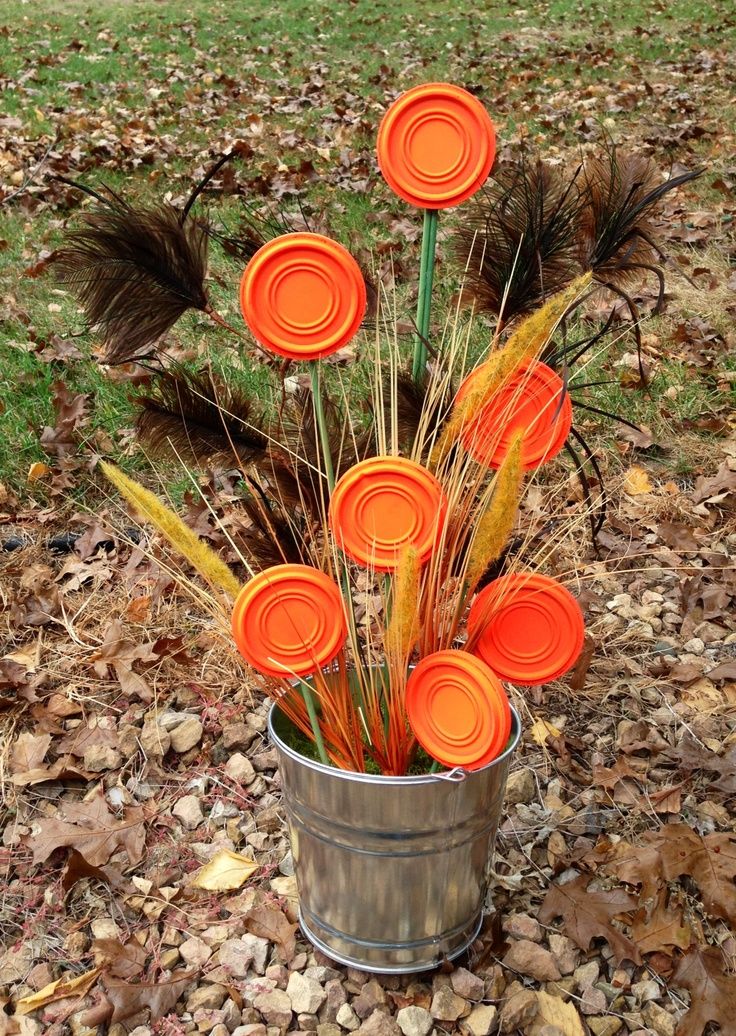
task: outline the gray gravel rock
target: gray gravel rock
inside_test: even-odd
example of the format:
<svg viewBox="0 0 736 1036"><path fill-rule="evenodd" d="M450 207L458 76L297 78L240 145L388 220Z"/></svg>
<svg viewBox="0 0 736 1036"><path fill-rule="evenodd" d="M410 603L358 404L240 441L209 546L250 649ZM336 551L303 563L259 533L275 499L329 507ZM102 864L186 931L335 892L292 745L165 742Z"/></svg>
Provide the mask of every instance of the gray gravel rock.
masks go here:
<svg viewBox="0 0 736 1036"><path fill-rule="evenodd" d="M186 795L179 799L174 806L172 811L173 815L180 819L187 830L195 830L204 820L204 816L201 808L200 799L195 795Z"/></svg>
<svg viewBox="0 0 736 1036"><path fill-rule="evenodd" d="M376 1009L355 1031L363 1036L401 1036L401 1031L395 1020L390 1016L380 1009Z"/></svg>
<svg viewBox="0 0 736 1036"><path fill-rule="evenodd" d="M657 1033L657 1036L674 1036L676 1028L676 1021L674 1017L653 1001L649 1001L642 1010L642 1015L647 1025Z"/></svg>
<svg viewBox="0 0 736 1036"><path fill-rule="evenodd" d="M497 1021L497 1007L490 1005L480 1004L475 1006L467 1017L460 1021L460 1026L462 1031L467 1033L471 1036L488 1036L495 1028Z"/></svg>
<svg viewBox="0 0 736 1036"><path fill-rule="evenodd" d="M269 1025L277 1026L284 1031L292 1021L292 1011L290 998L285 991L275 989L269 992L259 994L254 1001L254 1006L260 1013Z"/></svg>
<svg viewBox="0 0 736 1036"><path fill-rule="evenodd" d="M296 972L292 972L287 985L286 992L291 1002L292 1010L296 1013L316 1014L327 998L327 993L316 979L308 978Z"/></svg>
<svg viewBox="0 0 736 1036"><path fill-rule="evenodd" d="M188 751L200 742L203 734L203 727L201 722L196 716L187 716L180 724L174 727L170 734L171 742L171 748L176 752L180 754Z"/></svg>
<svg viewBox="0 0 736 1036"><path fill-rule="evenodd" d="M200 1008L209 1009L219 1009L224 1002L228 994L225 987L216 983L201 985L191 993L186 1002L186 1009L191 1013Z"/></svg>
<svg viewBox="0 0 736 1036"><path fill-rule="evenodd" d="M352 1005L359 1018L366 1020L377 1007L386 1005L387 1001L387 997L384 988L374 978L369 981L365 982L359 995L353 1000Z"/></svg>
<svg viewBox="0 0 736 1036"><path fill-rule="evenodd" d="M439 989L433 996L430 1008L430 1013L435 1020L442 1022L454 1022L470 1013L471 1008L467 1001L454 993L449 986Z"/></svg>
<svg viewBox="0 0 736 1036"><path fill-rule="evenodd" d="M335 1020L340 1027L349 1031L354 1031L360 1027L360 1020L350 1005L345 1001L337 1010Z"/></svg>
<svg viewBox="0 0 736 1036"><path fill-rule="evenodd" d="M508 778L505 795L505 803L508 805L513 805L521 803L528 804L536 797L536 784L531 770L526 768L511 773Z"/></svg>
<svg viewBox="0 0 736 1036"><path fill-rule="evenodd" d="M399 1010L396 1017L396 1021L404 1036L427 1036L433 1026L433 1018L429 1011L423 1008L416 1006L408 1006Z"/></svg>
<svg viewBox="0 0 736 1036"><path fill-rule="evenodd" d="M539 981L551 981L561 978L561 973L551 953L536 943L524 939L516 942L511 945L502 962L504 966Z"/></svg>
<svg viewBox="0 0 736 1036"><path fill-rule="evenodd" d="M525 1031L527 1026L532 1022L538 1013L539 1007L538 1000L535 992L525 989L516 993L507 1000L501 1009L500 1020L500 1032L509 1033L517 1029Z"/></svg>
<svg viewBox="0 0 736 1036"><path fill-rule="evenodd" d="M453 991L459 996L471 1001L478 1001L483 999L484 995L484 981L479 976L475 975L465 968L459 967L451 974L451 983Z"/></svg>
<svg viewBox="0 0 736 1036"><path fill-rule="evenodd" d="M527 914L520 913L508 915L504 918L502 926L504 932L517 939L524 939L535 942L541 942L543 935L543 931L538 921Z"/></svg>

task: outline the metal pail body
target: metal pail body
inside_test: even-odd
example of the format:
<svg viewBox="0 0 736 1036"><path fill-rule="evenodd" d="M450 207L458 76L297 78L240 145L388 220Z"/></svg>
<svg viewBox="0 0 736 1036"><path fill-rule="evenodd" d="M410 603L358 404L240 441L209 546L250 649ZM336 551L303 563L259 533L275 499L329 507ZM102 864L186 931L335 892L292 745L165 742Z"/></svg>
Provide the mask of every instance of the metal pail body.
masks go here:
<svg viewBox="0 0 736 1036"><path fill-rule="evenodd" d="M510 760L520 736L520 720L513 708L510 744L502 755L481 770L449 776L384 777L350 772L324 766L293 751L282 738L290 723L274 705L269 713L269 732L278 754L284 803L288 818L299 897L301 928L312 943L335 960L364 970L391 974L426 970L465 951L480 930L490 864L503 801Z"/></svg>

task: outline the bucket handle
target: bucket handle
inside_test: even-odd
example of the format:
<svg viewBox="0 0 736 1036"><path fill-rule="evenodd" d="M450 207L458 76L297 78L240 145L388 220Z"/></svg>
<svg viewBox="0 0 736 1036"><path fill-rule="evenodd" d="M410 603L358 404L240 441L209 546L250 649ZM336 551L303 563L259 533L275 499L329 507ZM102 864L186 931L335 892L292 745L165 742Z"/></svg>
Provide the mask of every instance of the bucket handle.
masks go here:
<svg viewBox="0 0 736 1036"><path fill-rule="evenodd" d="M433 775L437 780L448 781L452 783L461 783L467 778L468 774L462 767L457 766L445 773L437 773Z"/></svg>

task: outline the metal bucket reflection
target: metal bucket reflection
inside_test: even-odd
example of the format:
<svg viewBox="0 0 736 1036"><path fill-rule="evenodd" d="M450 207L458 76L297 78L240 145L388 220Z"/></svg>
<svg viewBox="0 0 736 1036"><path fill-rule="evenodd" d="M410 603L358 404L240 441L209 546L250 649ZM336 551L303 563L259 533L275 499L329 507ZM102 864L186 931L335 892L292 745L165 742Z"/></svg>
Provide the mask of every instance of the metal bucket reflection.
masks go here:
<svg viewBox="0 0 736 1036"><path fill-rule="evenodd" d="M274 705L269 713L269 733L278 753L284 803L288 817L299 897L301 928L310 941L334 960L369 971L388 973L414 972L428 969L465 951L480 930L488 875L511 756L520 738L520 719L512 708L512 729L508 747L496 760L478 771L408 777L384 777L338 770L303 757L284 742L291 724Z"/></svg>

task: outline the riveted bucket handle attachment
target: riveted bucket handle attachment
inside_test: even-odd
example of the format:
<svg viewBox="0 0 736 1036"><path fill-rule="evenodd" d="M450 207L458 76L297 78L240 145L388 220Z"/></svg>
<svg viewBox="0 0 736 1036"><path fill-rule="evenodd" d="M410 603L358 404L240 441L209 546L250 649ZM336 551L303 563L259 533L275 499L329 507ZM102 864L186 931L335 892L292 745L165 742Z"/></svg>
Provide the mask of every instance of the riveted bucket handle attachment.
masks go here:
<svg viewBox="0 0 736 1036"><path fill-rule="evenodd" d="M448 781L452 783L461 783L467 778L468 774L463 768L458 766L450 770L446 773L438 773L433 775L436 779L441 780Z"/></svg>

